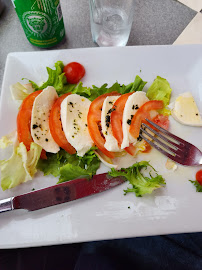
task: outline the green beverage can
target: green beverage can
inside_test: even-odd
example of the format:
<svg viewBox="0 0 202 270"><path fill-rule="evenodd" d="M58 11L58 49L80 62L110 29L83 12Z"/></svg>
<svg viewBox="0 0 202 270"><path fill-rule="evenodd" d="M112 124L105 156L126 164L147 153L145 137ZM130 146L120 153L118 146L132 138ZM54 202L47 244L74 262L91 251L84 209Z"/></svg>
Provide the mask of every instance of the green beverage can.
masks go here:
<svg viewBox="0 0 202 270"><path fill-rule="evenodd" d="M12 0L14 6L17 14L24 30L26 36L29 42L34 45L39 47L46 48L51 47L59 43L63 39L65 35L65 31L62 12L60 4L60 0Z"/></svg>

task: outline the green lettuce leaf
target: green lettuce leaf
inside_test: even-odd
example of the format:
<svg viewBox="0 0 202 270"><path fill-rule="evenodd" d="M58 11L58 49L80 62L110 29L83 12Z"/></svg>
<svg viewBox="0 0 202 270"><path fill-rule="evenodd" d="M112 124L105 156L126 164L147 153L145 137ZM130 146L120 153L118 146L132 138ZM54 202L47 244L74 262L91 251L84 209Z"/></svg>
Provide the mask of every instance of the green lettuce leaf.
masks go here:
<svg viewBox="0 0 202 270"><path fill-rule="evenodd" d="M55 176L56 177L60 175L60 168L66 164L69 163L74 165L78 165L79 161L79 158L74 154L75 155L71 155L64 150L60 150L57 154L47 153L46 152L47 158L48 159L40 159L36 167L44 173L44 175L49 175L51 174Z"/></svg>
<svg viewBox="0 0 202 270"><path fill-rule="evenodd" d="M62 61L59 61L55 63L55 69L50 69L52 68L47 67L48 76L48 80L41 85L39 86L34 82L30 80L28 81L31 82L34 89L37 90L46 88L48 86L53 86L56 90L59 96L66 93L71 92L85 97L92 101L99 96L103 94L110 93L114 91L116 91L121 94L130 93L128 92L137 91L142 91L146 83L137 75L134 82L127 85L121 85L117 82L112 85L111 87L106 87L109 86L105 83L100 87L98 87L94 85L91 87L85 87L81 81L78 85L72 84L68 84L64 73L63 72L64 65Z"/></svg>
<svg viewBox="0 0 202 270"><path fill-rule="evenodd" d="M37 90L44 89L48 86L53 86L56 90L59 96L65 93L70 92L72 91L75 86L74 84L68 84L64 73L63 72L64 65L62 61L57 61L54 66L55 66L55 69L50 69L52 68L47 67L48 76L48 80L41 85L39 86L34 82L30 80L28 81L31 82L34 89Z"/></svg>
<svg viewBox="0 0 202 270"><path fill-rule="evenodd" d="M120 93L121 89L121 87L117 82L111 86L112 87L107 88L108 84L104 84L100 87L93 85L92 88L88 87L84 87L82 82L80 82L74 89L72 92L72 93L80 95L85 97L92 101L98 97L99 96L103 94L110 93L114 91L116 91Z"/></svg>
<svg viewBox="0 0 202 270"><path fill-rule="evenodd" d="M91 96L92 88L88 87L84 87L82 82L79 82L79 84L75 86L73 90L72 91L73 94L77 94L85 97L88 98Z"/></svg>
<svg viewBox="0 0 202 270"><path fill-rule="evenodd" d="M199 185L201 184L197 181L188 180L196 187L196 192L202 192L202 185Z"/></svg>
<svg viewBox="0 0 202 270"><path fill-rule="evenodd" d="M142 80L138 75L137 75L134 82L131 83L125 86L126 85L122 85L120 93L123 94L135 91L142 91L144 87L147 82Z"/></svg>
<svg viewBox="0 0 202 270"><path fill-rule="evenodd" d="M169 104L172 90L170 86L170 85L166 79L162 78L159 76L157 76L157 77L149 88L146 94L149 99L152 100L163 100L164 104L164 109L160 110L159 112L162 114L166 115L170 115L171 113L169 109L167 108L166 108Z"/></svg>
<svg viewBox="0 0 202 270"><path fill-rule="evenodd" d="M116 92L120 93L121 89L121 85L117 82L115 83L111 86L112 87L107 88L108 84L103 84L100 88L94 85L92 87L91 91L91 95L89 97L90 100L92 101L99 96L104 94L109 93L116 91Z"/></svg>
<svg viewBox="0 0 202 270"><path fill-rule="evenodd" d="M82 157L80 157L75 154L72 155L63 150L61 150L56 154L47 153L47 160L44 160L40 159L38 163L37 168L42 171L43 171L44 175L48 175L51 174L55 176L59 176L59 182L57 183L60 183L74 179L84 176L91 177L95 174L100 165L100 160L99 160L94 152L95 147L93 147Z"/></svg>
<svg viewBox="0 0 202 270"><path fill-rule="evenodd" d="M60 183L68 181L73 179L82 178L91 178L92 176L92 172L88 172L87 170L83 169L79 166L76 166L69 163L67 163L67 164L61 167L60 170L60 179L58 183Z"/></svg>
<svg viewBox="0 0 202 270"><path fill-rule="evenodd" d="M35 143L31 143L30 150L28 151L23 143L20 143L19 146L15 147L12 155L10 159L0 161L1 177L1 186L3 190L3 191L7 189L13 188L20 184L32 179L37 170L36 171L36 166L40 157L41 152L42 148L36 144Z"/></svg>
<svg viewBox="0 0 202 270"><path fill-rule="evenodd" d="M146 161L142 161L136 163L130 167L125 169L125 168L118 171L112 168L110 172L109 173L110 176L115 177L119 176L123 176L129 181L132 186L132 188L127 188L129 189L125 190L124 189L125 193L131 192L134 192L137 197L141 197L145 194L151 194L155 189L163 187L165 185L165 181L163 177L160 175L158 175L154 168ZM145 176L146 172L143 171L147 169L148 168L150 169L149 176Z"/></svg>
<svg viewBox="0 0 202 270"><path fill-rule="evenodd" d="M43 159L39 159L37 166L37 169L41 170L44 174L44 176L52 174L52 175L56 177L59 176L60 172L60 158L59 153L55 154L47 153L46 152L47 160Z"/></svg>
<svg viewBox="0 0 202 270"><path fill-rule="evenodd" d="M104 84L100 87L93 85L92 88L88 87L84 87L82 82L79 83L72 91L72 93L80 95L85 97L92 101L102 94L110 93L115 91L121 94L123 94L135 91L142 91L142 90L147 82L145 82L137 75L134 82L127 85L121 85L117 82L112 85L112 86L108 88L108 84Z"/></svg>

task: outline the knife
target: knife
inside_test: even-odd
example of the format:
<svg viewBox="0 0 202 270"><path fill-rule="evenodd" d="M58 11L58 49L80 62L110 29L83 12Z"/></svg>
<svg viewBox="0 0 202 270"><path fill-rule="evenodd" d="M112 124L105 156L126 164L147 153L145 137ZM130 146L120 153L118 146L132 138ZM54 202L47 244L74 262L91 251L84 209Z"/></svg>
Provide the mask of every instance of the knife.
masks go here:
<svg viewBox="0 0 202 270"><path fill-rule="evenodd" d="M21 195L2 200L0 200L0 213L3 212L18 209L26 209L32 211L63 203L75 200L98 193L102 192L117 186L125 182L125 178L120 176L111 178L107 173L102 174L94 175L92 179L89 180L85 178L77 179L46 188L35 191Z"/></svg>

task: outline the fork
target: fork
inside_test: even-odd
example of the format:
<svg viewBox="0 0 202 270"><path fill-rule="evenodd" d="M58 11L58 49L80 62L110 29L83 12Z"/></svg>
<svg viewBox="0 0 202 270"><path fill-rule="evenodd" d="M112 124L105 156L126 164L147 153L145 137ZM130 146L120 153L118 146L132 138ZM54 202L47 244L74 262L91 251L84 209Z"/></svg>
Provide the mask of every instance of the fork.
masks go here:
<svg viewBox="0 0 202 270"><path fill-rule="evenodd" d="M159 126L148 119L145 120L151 125L144 123L142 123L142 127L140 129L140 137L143 139L163 154L170 158L172 160L182 165L190 166L194 166L201 165L202 163L202 153L197 147L173 134ZM150 125L154 126L158 131L154 130L151 126ZM146 129L150 130L153 134L150 133L149 133ZM157 137L153 135L154 133ZM147 135L147 137L144 136Z"/></svg>

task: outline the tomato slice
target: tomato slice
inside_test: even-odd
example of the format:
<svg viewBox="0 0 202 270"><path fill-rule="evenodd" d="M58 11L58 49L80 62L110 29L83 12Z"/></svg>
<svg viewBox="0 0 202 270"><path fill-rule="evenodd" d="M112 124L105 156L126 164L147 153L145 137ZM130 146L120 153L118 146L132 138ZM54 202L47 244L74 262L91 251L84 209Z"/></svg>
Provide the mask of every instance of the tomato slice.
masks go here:
<svg viewBox="0 0 202 270"><path fill-rule="evenodd" d="M131 93L124 94L118 98L114 104L113 109L115 109L111 114L111 124L113 135L116 139L118 143L118 144L120 148L123 140L122 123L123 113L125 106L125 104L129 96L135 92L131 92ZM135 145L134 147L131 143L128 148L127 146L125 149L130 155L134 155L136 150Z"/></svg>
<svg viewBox="0 0 202 270"><path fill-rule="evenodd" d="M49 118L49 125L51 134L55 142L62 148L67 152L70 154L72 154L76 153L76 151L72 145L68 142L66 138L62 127L61 118L61 104L64 99L69 95L72 93L67 93L58 98L55 102L51 110Z"/></svg>
<svg viewBox="0 0 202 270"><path fill-rule="evenodd" d="M142 122L146 119L145 118L151 119L150 116L150 111L153 110L158 110L163 108L164 106L163 101L159 100L151 100L142 105L135 115L134 116L131 122L130 130L129 130L131 134L134 138L138 138Z"/></svg>
<svg viewBox="0 0 202 270"><path fill-rule="evenodd" d="M128 94L124 94L117 99L113 107L114 111L112 111L111 116L111 125L114 138L115 137L117 141L119 146L121 146L123 140L122 123L123 113L125 105L126 102L128 98L132 93L126 93Z"/></svg>
<svg viewBox="0 0 202 270"><path fill-rule="evenodd" d="M32 93L24 99L19 110L17 117L17 127L18 141L23 142L28 152L30 149L30 145L33 140L31 134L31 117L33 104L35 99L42 91L43 90L39 90ZM41 154L41 158L43 159L47 159L45 150L42 150Z"/></svg>
<svg viewBox="0 0 202 270"><path fill-rule="evenodd" d="M134 156L136 153L136 147L131 143L130 142L129 146L124 149L125 150L131 155Z"/></svg>
<svg viewBox="0 0 202 270"><path fill-rule="evenodd" d="M150 144L145 141L144 142L145 146L145 150L141 151L143 153L149 153L150 152L152 148Z"/></svg>
<svg viewBox="0 0 202 270"><path fill-rule="evenodd" d="M161 127L167 130L169 129L169 117L167 116L162 115L158 115L152 119L152 121Z"/></svg>
<svg viewBox="0 0 202 270"><path fill-rule="evenodd" d="M74 62L72 62L68 64L64 67L63 72L64 72L68 83L73 84L75 84L79 82L81 78L85 75L85 68L80 63Z"/></svg>
<svg viewBox="0 0 202 270"><path fill-rule="evenodd" d="M95 99L91 104L89 110L87 118L89 132L91 137L95 144L100 150L103 153L110 158L114 158L114 153L109 151L104 147L105 141L104 137L101 133L101 112L103 104L104 101L107 96L112 96L121 95L117 92L113 92L105 94L104 94Z"/></svg>
<svg viewBox="0 0 202 270"><path fill-rule="evenodd" d="M200 170L196 173L196 179L201 186L202 184L202 169Z"/></svg>

